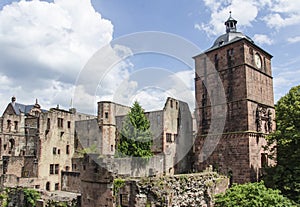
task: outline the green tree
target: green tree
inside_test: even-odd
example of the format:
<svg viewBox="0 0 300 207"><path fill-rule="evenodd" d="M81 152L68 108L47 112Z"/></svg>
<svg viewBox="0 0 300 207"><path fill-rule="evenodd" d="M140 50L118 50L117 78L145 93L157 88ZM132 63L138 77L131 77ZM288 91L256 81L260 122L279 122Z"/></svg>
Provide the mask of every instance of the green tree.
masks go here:
<svg viewBox="0 0 300 207"><path fill-rule="evenodd" d="M292 201L285 197L281 195L279 190L275 190L266 188L263 182L257 183L249 183L241 185L234 184L230 189L226 190L226 193L216 195L215 200L215 206L218 207L291 207L296 206Z"/></svg>
<svg viewBox="0 0 300 207"><path fill-rule="evenodd" d="M120 134L120 138L119 142L117 146L118 156L122 157L123 156L130 156L137 157L148 158L152 156L151 148L152 144L152 135L150 129L150 123L146 116L145 117L144 111L137 101L135 101L131 109L125 118Z"/></svg>
<svg viewBox="0 0 300 207"><path fill-rule="evenodd" d="M300 204L300 85L290 89L289 93L284 96L280 99L276 105L276 131L268 137L268 147L272 150L278 154L273 158L277 160L277 165L266 169L266 174L264 178L266 185L270 187L278 189L285 195L289 198Z"/></svg>

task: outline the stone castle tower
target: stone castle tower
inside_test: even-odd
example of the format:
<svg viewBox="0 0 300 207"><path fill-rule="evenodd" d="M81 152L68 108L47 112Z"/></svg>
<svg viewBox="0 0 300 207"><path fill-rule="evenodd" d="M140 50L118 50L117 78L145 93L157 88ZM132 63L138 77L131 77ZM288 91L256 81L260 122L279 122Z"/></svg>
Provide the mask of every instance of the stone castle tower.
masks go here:
<svg viewBox="0 0 300 207"><path fill-rule="evenodd" d="M266 144L265 135L271 132L275 129L274 117L275 117L273 90L273 82L271 68L271 60L272 56L257 45L248 37L242 33L237 31L236 25L237 21L230 16L225 23L226 29L226 33L217 38L212 47L201 54L194 57L196 70L195 83L196 106L198 134L195 143L195 168L200 171L211 165L217 171L231 177L231 181L239 183L258 180L261 175L261 169L263 165L271 164L268 158L269 152L263 150L263 146Z"/></svg>

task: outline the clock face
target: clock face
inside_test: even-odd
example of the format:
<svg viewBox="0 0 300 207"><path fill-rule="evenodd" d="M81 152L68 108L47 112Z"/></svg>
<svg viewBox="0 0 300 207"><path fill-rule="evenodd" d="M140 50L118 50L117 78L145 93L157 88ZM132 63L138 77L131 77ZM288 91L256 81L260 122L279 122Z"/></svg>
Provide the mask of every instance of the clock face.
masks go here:
<svg viewBox="0 0 300 207"><path fill-rule="evenodd" d="M255 56L255 63L257 67L257 68L261 69L262 64L260 55L256 53Z"/></svg>

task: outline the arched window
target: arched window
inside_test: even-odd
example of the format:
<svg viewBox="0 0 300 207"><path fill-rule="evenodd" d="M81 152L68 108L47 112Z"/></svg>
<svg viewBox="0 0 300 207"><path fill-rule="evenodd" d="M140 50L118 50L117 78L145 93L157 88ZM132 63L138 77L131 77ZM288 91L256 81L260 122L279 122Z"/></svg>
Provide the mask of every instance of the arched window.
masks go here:
<svg viewBox="0 0 300 207"><path fill-rule="evenodd" d="M47 182L46 185L46 190L49 191L50 191L50 182Z"/></svg>
<svg viewBox="0 0 300 207"><path fill-rule="evenodd" d="M10 139L9 141L10 145L10 150L12 150L14 148L15 144L15 140L14 139Z"/></svg>

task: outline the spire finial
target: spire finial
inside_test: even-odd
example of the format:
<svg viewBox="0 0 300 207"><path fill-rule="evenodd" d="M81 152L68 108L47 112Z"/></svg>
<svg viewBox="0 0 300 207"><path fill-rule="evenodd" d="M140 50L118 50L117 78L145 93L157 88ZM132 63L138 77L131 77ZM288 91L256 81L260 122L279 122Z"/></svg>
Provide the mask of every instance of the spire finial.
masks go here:
<svg viewBox="0 0 300 207"><path fill-rule="evenodd" d="M230 12L230 16L231 18L232 11L230 9L229 14Z"/></svg>

